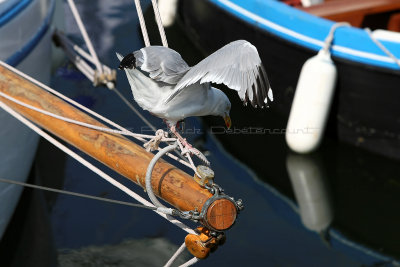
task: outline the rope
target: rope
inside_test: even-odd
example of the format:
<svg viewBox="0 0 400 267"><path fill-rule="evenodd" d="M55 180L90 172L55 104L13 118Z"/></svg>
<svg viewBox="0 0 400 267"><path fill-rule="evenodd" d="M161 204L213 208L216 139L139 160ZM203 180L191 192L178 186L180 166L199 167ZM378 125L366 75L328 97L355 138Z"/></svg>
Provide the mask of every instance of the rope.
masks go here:
<svg viewBox="0 0 400 267"><path fill-rule="evenodd" d="M153 9L154 11L155 17L158 27L159 31L163 46L166 47L168 47L168 44L164 28L162 22L158 7L157 2L156 0L152 0Z"/></svg>
<svg viewBox="0 0 400 267"><path fill-rule="evenodd" d="M89 74L84 73L89 80L94 83L94 72L87 63L83 60L76 54L77 53L85 59L94 64L93 58L77 45L70 41L63 33L56 31L54 34L58 41L65 50L69 58L74 64L77 68L83 72L82 67L86 69L86 65L90 69L91 73ZM136 109L118 90L112 82L110 87L107 82L106 86L117 94L117 95L142 121L154 131L156 131L156 128ZM111 69L102 63L102 67L107 73L111 73ZM76 51L75 55L72 50Z"/></svg>
<svg viewBox="0 0 400 267"><path fill-rule="evenodd" d="M323 52L329 53L329 49L331 48L334 36L334 34L337 28L345 26L351 26L349 23L345 22L340 22L336 23L332 26L328 35L324 42Z"/></svg>
<svg viewBox="0 0 400 267"><path fill-rule="evenodd" d="M156 163L162 156L168 152L175 150L177 147L177 143L170 145L160 150L152 159L149 164L147 168L145 179L145 185L147 193L151 201L157 208L162 207L160 208L165 208L165 206L159 202L155 195L154 194L151 183L152 173L154 167Z"/></svg>
<svg viewBox="0 0 400 267"><path fill-rule="evenodd" d="M183 242L183 243L173 255L163 267L170 267L176 259L184 250L186 246L185 242ZM179 266L182 267L187 267L192 265L198 262L199 260L199 259L195 257L185 263Z"/></svg>
<svg viewBox="0 0 400 267"><path fill-rule="evenodd" d="M121 130L111 129L79 121L62 116L43 110L25 103L14 98L0 91L0 96L1 96L15 103L30 109L54 118L58 119L81 126L96 130L110 133L115 134L119 134L133 137L146 143L144 145L147 151L159 150L159 142L167 142L180 141L175 138L166 138L163 130L158 130L155 136L133 133L127 130ZM196 172L196 168L190 156L187 152L185 154L189 161L189 163L182 160L172 154L168 153L167 155L171 158L189 167ZM146 142L145 138L151 139L150 141Z"/></svg>
<svg viewBox="0 0 400 267"><path fill-rule="evenodd" d="M187 267L192 265L198 262L199 260L199 259L195 257L185 263L179 266L180 267Z"/></svg>
<svg viewBox="0 0 400 267"><path fill-rule="evenodd" d="M79 29L82 35L90 53L93 59L97 69L100 72L102 72L102 68L100 62L92 44L85 28L80 17L79 13L73 0L68 0L68 3L70 7Z"/></svg>
<svg viewBox="0 0 400 267"><path fill-rule="evenodd" d="M53 94L69 103L86 112L106 123L124 132L130 132L131 136L142 142L147 142L146 140L138 136L135 137L133 133L123 127L88 108L60 93L46 85L38 81L13 67L2 61L0 61L0 66L1 66L13 72L27 80L32 83ZM196 169L194 166L172 154L168 153L167 156L190 168L194 170Z"/></svg>
<svg viewBox="0 0 400 267"><path fill-rule="evenodd" d="M85 62L87 61L82 60L82 58L78 56L75 56L73 51L69 48L71 47L65 46L63 45L64 50L68 57L74 64L89 80L94 81L94 77L95 73L93 69Z"/></svg>
<svg viewBox="0 0 400 267"><path fill-rule="evenodd" d="M94 196L90 195L73 192L64 190L56 189L43 186L36 185L15 181L14 180L2 179L0 177L0 182L18 185L31 188L48 191L52 192L57 193L74 196L89 199L96 200L104 202L123 205L132 207L143 208L152 210L156 210L157 208L140 204L138 204L122 201L111 199Z"/></svg>
<svg viewBox="0 0 400 267"><path fill-rule="evenodd" d="M138 0L134 0L138 16L140 24L143 37L144 41L146 47L150 46L150 43L146 27L145 21L143 15L142 9L141 8L140 1Z"/></svg>
<svg viewBox="0 0 400 267"><path fill-rule="evenodd" d="M160 203L156 198L151 187L151 174L155 164L160 157L166 153L176 148L177 144L169 146L163 149L155 155L149 165L146 175L146 189L150 198L156 205L154 206L149 202L138 195L125 186L121 184L84 159L80 156L62 144L16 112L0 100L0 107L37 133L64 152L72 157L85 166L116 187L143 204L143 205L97 197L72 192L33 185L2 179L0 179L1 182L7 182L15 184L54 192L93 199L103 201L137 207L145 208L153 210L162 217L163 217L173 224L190 234L196 234L195 231L170 215L174 214L174 209L167 208ZM198 258L194 258L183 265L180 266L189 266L197 262ZM173 259L168 261L172 263L174 260L182 251L173 255ZM9 100L10 97L0 92L1 95ZM23 103L24 106L28 104Z"/></svg>
<svg viewBox="0 0 400 267"><path fill-rule="evenodd" d="M69 155L86 167L91 170L110 183L115 186L122 191L138 201L144 205L154 207L151 203L140 196L99 169L92 164L64 145L32 123L16 112L4 103L5 102L0 101L0 107L31 129L44 138L67 154ZM175 218L164 213L164 210L158 209L154 211L161 216L188 233L195 234L194 230L193 230Z"/></svg>
<svg viewBox="0 0 400 267"><path fill-rule="evenodd" d="M186 245L184 241L183 243L173 255L164 266L165 267L170 267L172 264L176 259L184 250L186 247Z"/></svg>
<svg viewBox="0 0 400 267"><path fill-rule="evenodd" d="M163 138L167 137L166 136L166 133L162 130L160 129L156 131L154 138L153 138L149 141L143 145L146 149L148 152L156 150L158 147L159 149L160 142L162 142Z"/></svg>
<svg viewBox="0 0 400 267"><path fill-rule="evenodd" d="M393 55L379 40L374 37L370 29L369 28L365 28L365 30L373 42L388 56L400 67L400 63L399 59L395 58L397 57Z"/></svg>
<svg viewBox="0 0 400 267"><path fill-rule="evenodd" d="M95 61L91 55L81 48L76 44L72 42L69 38L66 37L65 34L57 30L55 30L54 35L70 46L81 56L88 61L95 65ZM107 66L103 64L102 67L102 69L109 73L111 73L111 69Z"/></svg>
<svg viewBox="0 0 400 267"><path fill-rule="evenodd" d="M118 134L135 137L146 138L154 138L154 136L150 135L139 134L128 131L123 130L111 129L91 124L79 121L72 119L59 115L41 109L25 103L14 98L2 92L0 92L0 96L1 96L17 104L38 112L57 119L71 123L88 128L100 131L114 134ZM164 138L160 141L167 142L177 141L176 140L176 138Z"/></svg>

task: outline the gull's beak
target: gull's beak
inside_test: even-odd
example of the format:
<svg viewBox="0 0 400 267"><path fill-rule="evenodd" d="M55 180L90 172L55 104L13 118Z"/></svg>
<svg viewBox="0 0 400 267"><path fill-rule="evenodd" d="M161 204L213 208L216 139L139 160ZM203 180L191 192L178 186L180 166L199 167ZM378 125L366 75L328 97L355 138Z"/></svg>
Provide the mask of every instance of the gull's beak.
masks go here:
<svg viewBox="0 0 400 267"><path fill-rule="evenodd" d="M227 128L230 129L231 127L231 119L229 115L227 113L224 117L224 120Z"/></svg>

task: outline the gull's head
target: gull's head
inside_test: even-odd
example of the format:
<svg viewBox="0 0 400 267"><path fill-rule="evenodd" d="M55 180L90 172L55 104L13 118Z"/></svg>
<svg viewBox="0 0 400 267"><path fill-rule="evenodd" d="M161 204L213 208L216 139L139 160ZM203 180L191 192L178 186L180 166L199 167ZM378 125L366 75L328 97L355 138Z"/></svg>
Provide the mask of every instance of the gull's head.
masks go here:
<svg viewBox="0 0 400 267"><path fill-rule="evenodd" d="M214 111L212 115L219 116L220 116L224 119L227 129L231 128L231 120L230 116L231 104L228 98L221 90L215 88L215 92Z"/></svg>

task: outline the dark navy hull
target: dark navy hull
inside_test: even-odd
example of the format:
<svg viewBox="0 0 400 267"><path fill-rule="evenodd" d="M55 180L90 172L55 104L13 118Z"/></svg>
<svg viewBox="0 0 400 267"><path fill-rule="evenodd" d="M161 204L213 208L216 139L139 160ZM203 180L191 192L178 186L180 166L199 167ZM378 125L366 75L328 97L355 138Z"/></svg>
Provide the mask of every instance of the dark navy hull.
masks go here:
<svg viewBox="0 0 400 267"><path fill-rule="evenodd" d="M397 101L400 97L400 71L393 69L355 61L341 57L332 56L338 70L338 78L335 96L328 124L327 135L343 141L392 158L400 159L400 106ZM271 106L271 110L277 110L282 116L281 126L285 127L294 93L301 68L306 60L316 54L314 50L282 38L254 24L249 23L209 1L182 0L179 7L180 21L187 35L205 54L209 54L233 40L242 39L248 40L256 46L263 61L273 88L275 100ZM240 120L248 122L249 116L254 116L264 121L262 126L267 128L271 126L267 120L255 110L246 109L246 113L238 112L233 122ZM240 101L232 93L233 106L242 108Z"/></svg>

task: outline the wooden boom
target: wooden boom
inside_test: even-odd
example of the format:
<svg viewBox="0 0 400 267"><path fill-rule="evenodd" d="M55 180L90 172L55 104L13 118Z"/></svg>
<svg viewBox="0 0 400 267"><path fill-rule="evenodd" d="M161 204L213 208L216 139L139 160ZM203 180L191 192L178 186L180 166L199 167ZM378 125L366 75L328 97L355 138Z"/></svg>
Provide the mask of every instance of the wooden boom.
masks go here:
<svg viewBox="0 0 400 267"><path fill-rule="evenodd" d="M154 155L121 135L102 132L66 122L37 112L19 105L0 96L0 100L42 127L69 143L141 186L145 188L145 176L148 164ZM209 191L199 185L188 174L160 159L153 169L152 186L154 193L178 209L185 211L196 209L200 212L205 202L213 195ZM25 103L50 112L79 121L99 126L106 127L96 120L53 95L3 67L0 65L0 91ZM223 213L216 216L225 216Z"/></svg>

